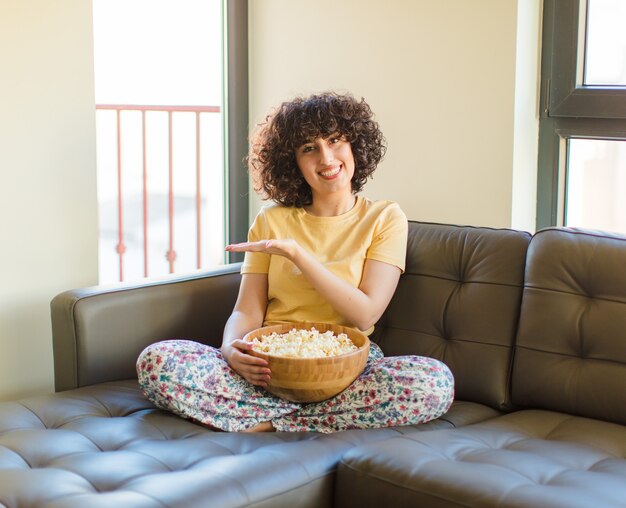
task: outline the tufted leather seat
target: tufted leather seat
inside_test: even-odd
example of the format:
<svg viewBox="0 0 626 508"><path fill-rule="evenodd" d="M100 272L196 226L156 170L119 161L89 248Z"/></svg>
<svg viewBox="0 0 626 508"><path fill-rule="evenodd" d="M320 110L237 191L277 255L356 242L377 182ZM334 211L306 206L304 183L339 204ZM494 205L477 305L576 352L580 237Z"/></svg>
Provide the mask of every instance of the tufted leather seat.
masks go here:
<svg viewBox="0 0 626 508"><path fill-rule="evenodd" d="M241 506L330 506L332 502L333 471L339 457L355 444L397 435L393 429L382 429L373 433L357 431L330 435L303 433L230 434L210 431L201 426L156 409L141 395L134 380L100 384L47 396L0 404L0 505L11 507L86 507Z"/></svg>
<svg viewBox="0 0 626 508"><path fill-rule="evenodd" d="M425 433L415 433L367 445L346 453L338 474L339 495L336 502L342 506L352 505L365 507L390 506L397 507L426 506L430 508L447 507L501 507L622 508L626 505L626 427L590 419L541 410L524 410L460 429Z"/></svg>
<svg viewBox="0 0 626 508"><path fill-rule="evenodd" d="M94 507L189 507L200 506L316 507L332 506L335 467L340 457L353 446L411 432L411 427L344 432L335 434L293 433L237 434L215 432L156 408L142 396L134 379L100 384L20 401L0 403L0 506L23 507L89 508ZM419 427L420 431L442 428L480 420L487 416L481 407L459 403L442 419Z"/></svg>
<svg viewBox="0 0 626 508"><path fill-rule="evenodd" d="M529 245L519 325L514 350L511 392L512 403L522 410L462 428L397 437L382 443L368 444L346 453L339 468L337 502L340 506L349 500L361 506L377 506L383 502L395 506L464 507L501 507L622 508L626 507L626 269L626 237L589 231L553 228L539 231Z"/></svg>

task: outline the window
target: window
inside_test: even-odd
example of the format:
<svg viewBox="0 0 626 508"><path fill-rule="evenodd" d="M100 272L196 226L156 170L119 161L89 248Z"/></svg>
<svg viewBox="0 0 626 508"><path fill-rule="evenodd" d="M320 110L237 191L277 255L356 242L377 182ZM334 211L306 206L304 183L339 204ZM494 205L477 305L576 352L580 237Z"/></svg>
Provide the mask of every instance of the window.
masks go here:
<svg viewBox="0 0 626 508"><path fill-rule="evenodd" d="M247 98L247 3L239 0L192 0L182 3L171 0L93 0L98 152L98 187L100 219L100 282L104 283L192 271L235 260L225 257L224 243L244 240L247 232L247 179L243 159L246 152Z"/></svg>
<svg viewBox="0 0 626 508"><path fill-rule="evenodd" d="M537 228L558 225L593 228L626 233L626 209L622 203L626 201L626 38L622 23L626 16L626 3L622 0L545 0L542 54L541 107L537 204Z"/></svg>

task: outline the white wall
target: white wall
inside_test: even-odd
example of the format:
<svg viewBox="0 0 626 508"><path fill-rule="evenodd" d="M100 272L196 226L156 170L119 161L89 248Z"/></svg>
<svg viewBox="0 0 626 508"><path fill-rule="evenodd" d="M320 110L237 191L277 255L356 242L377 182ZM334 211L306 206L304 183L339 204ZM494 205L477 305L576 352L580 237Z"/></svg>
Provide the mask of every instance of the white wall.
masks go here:
<svg viewBox="0 0 626 508"><path fill-rule="evenodd" d="M374 199L386 198L398 201L410 219L500 227L512 225L514 142L537 144L532 132L516 136L515 129L533 129L533 122L516 122L516 84L532 87L524 100L536 100L536 73L528 76L529 65L517 72L518 50L517 26L521 20L517 0L319 0L315 2L300 0L251 0L250 5L250 123L261 121L270 107L295 95L332 89L352 91L357 97L364 96L376 114L388 142L387 156L363 192ZM527 173L536 173L536 161L521 158L527 147L519 147L518 181L525 183L523 205L516 206L517 224L532 224L534 192ZM540 0L524 0L523 4L535 6L535 19L528 18L527 25L538 24ZM533 46L521 53L537 57L536 32L529 35ZM254 196L251 203L251 214L258 210L259 202ZM519 38L524 45L528 36ZM530 117L535 118L534 105Z"/></svg>
<svg viewBox="0 0 626 508"><path fill-rule="evenodd" d="M91 1L81 0L1 0L0 9L0 193L0 400L53 390L53 367L49 302L54 295L66 289L94 284L97 280L97 230Z"/></svg>

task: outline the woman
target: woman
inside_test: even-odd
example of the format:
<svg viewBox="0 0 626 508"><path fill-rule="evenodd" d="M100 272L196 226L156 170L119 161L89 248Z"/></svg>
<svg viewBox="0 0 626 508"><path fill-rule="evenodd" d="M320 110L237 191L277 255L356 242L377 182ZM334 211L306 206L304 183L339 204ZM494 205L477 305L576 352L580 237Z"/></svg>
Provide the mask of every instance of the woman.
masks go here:
<svg viewBox="0 0 626 508"><path fill-rule="evenodd" d="M190 341L165 341L146 348L137 362L140 383L147 397L158 406L216 429L231 431L309 431L330 432L354 428L366 428L423 423L446 413L453 399L453 378L447 366L435 359L413 356L384 358L381 349L373 343L365 370L345 391L326 401L303 405L273 397L264 390L272 375L265 360L249 355L250 344L241 340L246 333L262 326L287 322L324 322L356 327L369 335L390 301L404 267L407 238L407 219L397 204L389 201L371 201L357 194L378 165L385 152L384 139L367 103L346 95L327 93L285 102L262 123L253 135L248 162L256 189L275 202L260 211L249 232L248 242L226 246L226 251L246 253L238 299L226 325L220 350Z"/></svg>

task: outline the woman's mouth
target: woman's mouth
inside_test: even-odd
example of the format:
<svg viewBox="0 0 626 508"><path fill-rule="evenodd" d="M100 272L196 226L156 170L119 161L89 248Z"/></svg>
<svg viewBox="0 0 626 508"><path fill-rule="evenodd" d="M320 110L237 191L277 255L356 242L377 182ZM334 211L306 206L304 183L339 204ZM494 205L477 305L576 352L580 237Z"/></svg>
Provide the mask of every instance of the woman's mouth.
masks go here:
<svg viewBox="0 0 626 508"><path fill-rule="evenodd" d="M341 165L334 167L319 173L323 178L327 179L331 179L338 175L341 170Z"/></svg>

